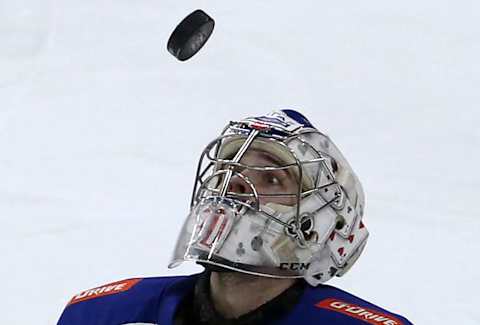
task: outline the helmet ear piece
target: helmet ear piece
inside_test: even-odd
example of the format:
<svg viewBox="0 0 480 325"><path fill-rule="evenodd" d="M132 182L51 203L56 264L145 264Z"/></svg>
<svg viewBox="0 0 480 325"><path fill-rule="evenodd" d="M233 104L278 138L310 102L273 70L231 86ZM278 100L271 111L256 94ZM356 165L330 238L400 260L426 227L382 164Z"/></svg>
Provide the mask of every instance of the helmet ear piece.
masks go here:
<svg viewBox="0 0 480 325"><path fill-rule="evenodd" d="M359 219L354 230L346 239L335 229L333 230L324 248L315 254L310 261L310 267L304 277L306 282L313 286L316 286L329 280L335 276L340 277L347 273L359 258L366 245L369 234L363 223Z"/></svg>

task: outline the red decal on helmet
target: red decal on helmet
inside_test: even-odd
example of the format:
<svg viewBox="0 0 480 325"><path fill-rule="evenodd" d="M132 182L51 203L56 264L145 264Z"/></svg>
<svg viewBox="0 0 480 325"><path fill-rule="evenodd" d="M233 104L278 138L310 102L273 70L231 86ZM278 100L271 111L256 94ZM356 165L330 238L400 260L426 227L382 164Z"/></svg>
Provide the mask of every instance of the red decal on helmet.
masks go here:
<svg viewBox="0 0 480 325"><path fill-rule="evenodd" d="M267 125L259 123L252 123L248 126L251 127L252 129L261 130L268 130L270 127Z"/></svg>
<svg viewBox="0 0 480 325"><path fill-rule="evenodd" d="M115 294L126 291L130 289L142 279L128 279L130 280L125 280L112 283L95 288L84 291L78 294L71 299L68 305L74 304L79 302L91 299Z"/></svg>
<svg viewBox="0 0 480 325"><path fill-rule="evenodd" d="M203 232L203 227L207 227L203 236L199 242L210 249L215 242L223 233L228 223L228 219L224 217L224 213L223 209L215 214L211 216L209 220L203 222L201 228Z"/></svg>
<svg viewBox="0 0 480 325"><path fill-rule="evenodd" d="M329 238L332 242L335 238L335 232L334 231L330 234Z"/></svg>
<svg viewBox="0 0 480 325"><path fill-rule="evenodd" d="M341 301L341 300L330 298L321 301L316 304L316 307L341 313L348 316L361 320L369 324L376 325L403 325L404 323L397 318L391 315L375 310Z"/></svg>

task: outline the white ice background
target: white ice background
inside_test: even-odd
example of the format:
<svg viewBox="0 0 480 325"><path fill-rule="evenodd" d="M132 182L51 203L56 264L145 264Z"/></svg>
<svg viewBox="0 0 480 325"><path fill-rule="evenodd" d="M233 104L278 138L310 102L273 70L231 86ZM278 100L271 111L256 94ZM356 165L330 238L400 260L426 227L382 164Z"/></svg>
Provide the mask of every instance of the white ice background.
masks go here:
<svg viewBox="0 0 480 325"><path fill-rule="evenodd" d="M170 272L166 267L180 227L187 212L196 162L203 146L218 133L227 121L280 108L295 108L305 113L317 127L329 134L346 155L363 182L367 197L365 222L371 231L370 241L358 264L345 276L330 283L409 318L415 324L480 325L480 237L480 172L480 113L478 108L480 80L480 2L471 0L379 1L288 1L58 0L49 8L49 1L21 0L0 0L0 287L0 324L54 324L72 294L101 284L130 277L187 274L201 269L188 263ZM183 64L166 51L166 40L176 24L191 11L200 7L216 19L216 30L204 50Z"/></svg>

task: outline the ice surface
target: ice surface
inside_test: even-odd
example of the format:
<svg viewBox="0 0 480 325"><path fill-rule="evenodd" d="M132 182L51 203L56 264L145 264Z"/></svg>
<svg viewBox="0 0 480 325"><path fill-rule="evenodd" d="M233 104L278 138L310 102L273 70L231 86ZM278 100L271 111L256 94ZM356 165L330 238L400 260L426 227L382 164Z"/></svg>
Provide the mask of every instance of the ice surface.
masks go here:
<svg viewBox="0 0 480 325"><path fill-rule="evenodd" d="M150 1L64 0L55 2L53 21L55 27L49 46L24 43L19 49L31 57L42 52L42 60L36 62L36 73L23 74L21 80L0 89L0 234L2 293L2 324L54 324L68 299L78 291L127 277L185 274L200 270L190 263L171 271L166 268L178 231L187 212L196 161L202 148L230 119L267 112L275 108L296 108L302 110L319 128L328 132L346 155L363 182L367 195L366 222L372 234L363 257L348 275L331 283L382 306L405 315L416 324L480 325L479 218L480 114L478 109L480 77L480 24L478 18L480 3L472 1L405 1L396 3L370 0L360 2L284 1L229 2L223 1ZM181 64L166 51L166 40L177 23L191 11L200 7L216 19L216 30L207 45L193 59Z"/></svg>
<svg viewBox="0 0 480 325"><path fill-rule="evenodd" d="M52 0L0 0L0 87L7 87L30 76L36 71L38 62L43 52L47 47L54 28L53 23L53 9Z"/></svg>

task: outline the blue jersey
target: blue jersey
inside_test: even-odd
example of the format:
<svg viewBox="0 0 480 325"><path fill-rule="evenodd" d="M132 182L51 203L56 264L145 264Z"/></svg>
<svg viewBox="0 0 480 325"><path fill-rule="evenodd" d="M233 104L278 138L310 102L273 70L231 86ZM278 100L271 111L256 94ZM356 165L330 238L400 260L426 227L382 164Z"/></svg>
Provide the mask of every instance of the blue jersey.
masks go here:
<svg viewBox="0 0 480 325"><path fill-rule="evenodd" d="M73 297L65 309L57 325L173 325L174 315L183 298L193 290L199 275L192 276L164 277L125 280L105 285L85 291ZM272 325L311 324L322 325L406 325L413 324L405 318L387 311L337 288L326 285L320 285L316 287L307 286L298 303L282 318L275 321Z"/></svg>

